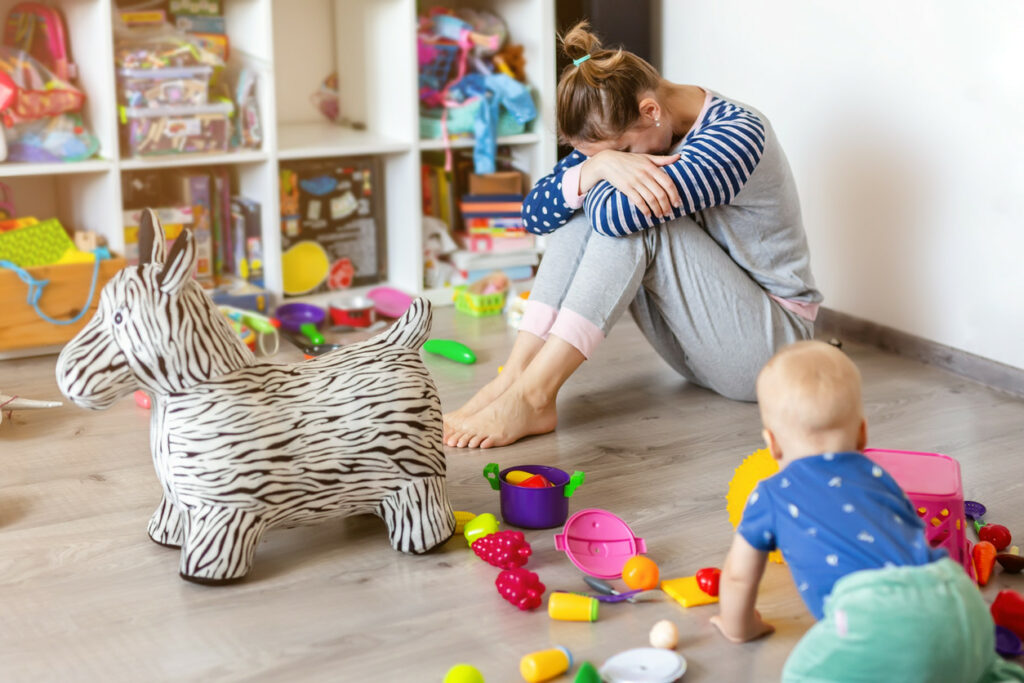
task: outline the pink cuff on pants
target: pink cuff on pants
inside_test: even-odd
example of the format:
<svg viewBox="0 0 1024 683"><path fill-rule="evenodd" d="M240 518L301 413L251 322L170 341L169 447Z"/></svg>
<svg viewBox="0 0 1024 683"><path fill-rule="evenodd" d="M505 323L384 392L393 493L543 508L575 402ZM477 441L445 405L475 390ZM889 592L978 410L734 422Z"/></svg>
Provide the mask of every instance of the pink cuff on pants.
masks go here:
<svg viewBox="0 0 1024 683"><path fill-rule="evenodd" d="M546 341L550 330L558 314L557 310L546 304L533 300L528 300L518 329L535 335Z"/></svg>
<svg viewBox="0 0 1024 683"><path fill-rule="evenodd" d="M569 343L583 354L589 360L600 343L604 340L605 336L599 327L579 314L563 307L559 312L556 320L549 330L549 334L555 335Z"/></svg>

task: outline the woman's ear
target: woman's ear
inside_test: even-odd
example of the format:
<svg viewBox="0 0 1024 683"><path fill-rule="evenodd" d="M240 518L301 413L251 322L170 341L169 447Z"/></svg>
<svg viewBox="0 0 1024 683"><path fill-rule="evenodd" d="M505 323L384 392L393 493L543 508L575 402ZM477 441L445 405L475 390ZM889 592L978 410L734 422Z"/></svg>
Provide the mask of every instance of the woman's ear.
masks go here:
<svg viewBox="0 0 1024 683"><path fill-rule="evenodd" d="M652 97L647 96L641 99L639 103L639 111L642 122L647 125L653 125L661 120L662 114L662 110L660 104Z"/></svg>
<svg viewBox="0 0 1024 683"><path fill-rule="evenodd" d="M769 451L774 460L781 461L783 457L783 454L775 437L772 431L766 428L762 430L762 436Z"/></svg>

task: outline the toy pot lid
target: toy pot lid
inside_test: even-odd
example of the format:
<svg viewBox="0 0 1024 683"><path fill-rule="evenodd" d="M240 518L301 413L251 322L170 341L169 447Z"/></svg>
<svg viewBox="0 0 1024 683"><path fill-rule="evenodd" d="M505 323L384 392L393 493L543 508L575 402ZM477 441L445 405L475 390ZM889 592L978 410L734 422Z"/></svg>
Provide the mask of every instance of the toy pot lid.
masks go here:
<svg viewBox="0 0 1024 683"><path fill-rule="evenodd" d="M603 579L615 579L621 577L623 564L633 556L646 552L646 545L643 539L635 536L629 526L622 519L610 512L600 509L584 509L574 514L568 519L562 533L554 536L556 550L563 550L575 566L586 574Z"/></svg>
<svg viewBox="0 0 1024 683"><path fill-rule="evenodd" d="M394 318L400 318L412 304L412 297L399 290L389 287L378 287L371 290L367 293L367 297L373 301L377 312L385 317Z"/></svg>
<svg viewBox="0 0 1024 683"><path fill-rule="evenodd" d="M683 676L687 669L687 662L683 657L674 651L658 648L636 648L619 653L606 660L599 672L603 681L610 683L671 683Z"/></svg>

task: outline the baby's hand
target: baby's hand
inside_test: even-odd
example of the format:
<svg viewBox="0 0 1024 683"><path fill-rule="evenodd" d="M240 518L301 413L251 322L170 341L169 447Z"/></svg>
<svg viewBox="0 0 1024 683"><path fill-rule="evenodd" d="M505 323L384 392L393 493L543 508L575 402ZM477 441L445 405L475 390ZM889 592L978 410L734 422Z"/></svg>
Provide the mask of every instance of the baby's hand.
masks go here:
<svg viewBox="0 0 1024 683"><path fill-rule="evenodd" d="M774 627L763 621L759 612L754 610L753 615L741 624L727 624L720 615L712 616L710 621L722 634L725 638L734 643L743 643L774 633Z"/></svg>

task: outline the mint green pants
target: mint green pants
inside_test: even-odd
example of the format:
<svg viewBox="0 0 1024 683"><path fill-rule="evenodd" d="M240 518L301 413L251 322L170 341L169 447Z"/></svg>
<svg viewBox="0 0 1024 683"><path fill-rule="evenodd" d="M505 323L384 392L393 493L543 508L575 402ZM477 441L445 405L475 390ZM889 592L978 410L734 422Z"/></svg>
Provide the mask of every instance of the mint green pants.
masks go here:
<svg viewBox="0 0 1024 683"><path fill-rule="evenodd" d="M994 650L994 623L977 587L960 566L948 558L928 565L859 571L838 580L824 606L824 617L804 635L786 662L782 678L787 683L831 682L968 683L1024 681L1024 668L1001 659Z"/></svg>

